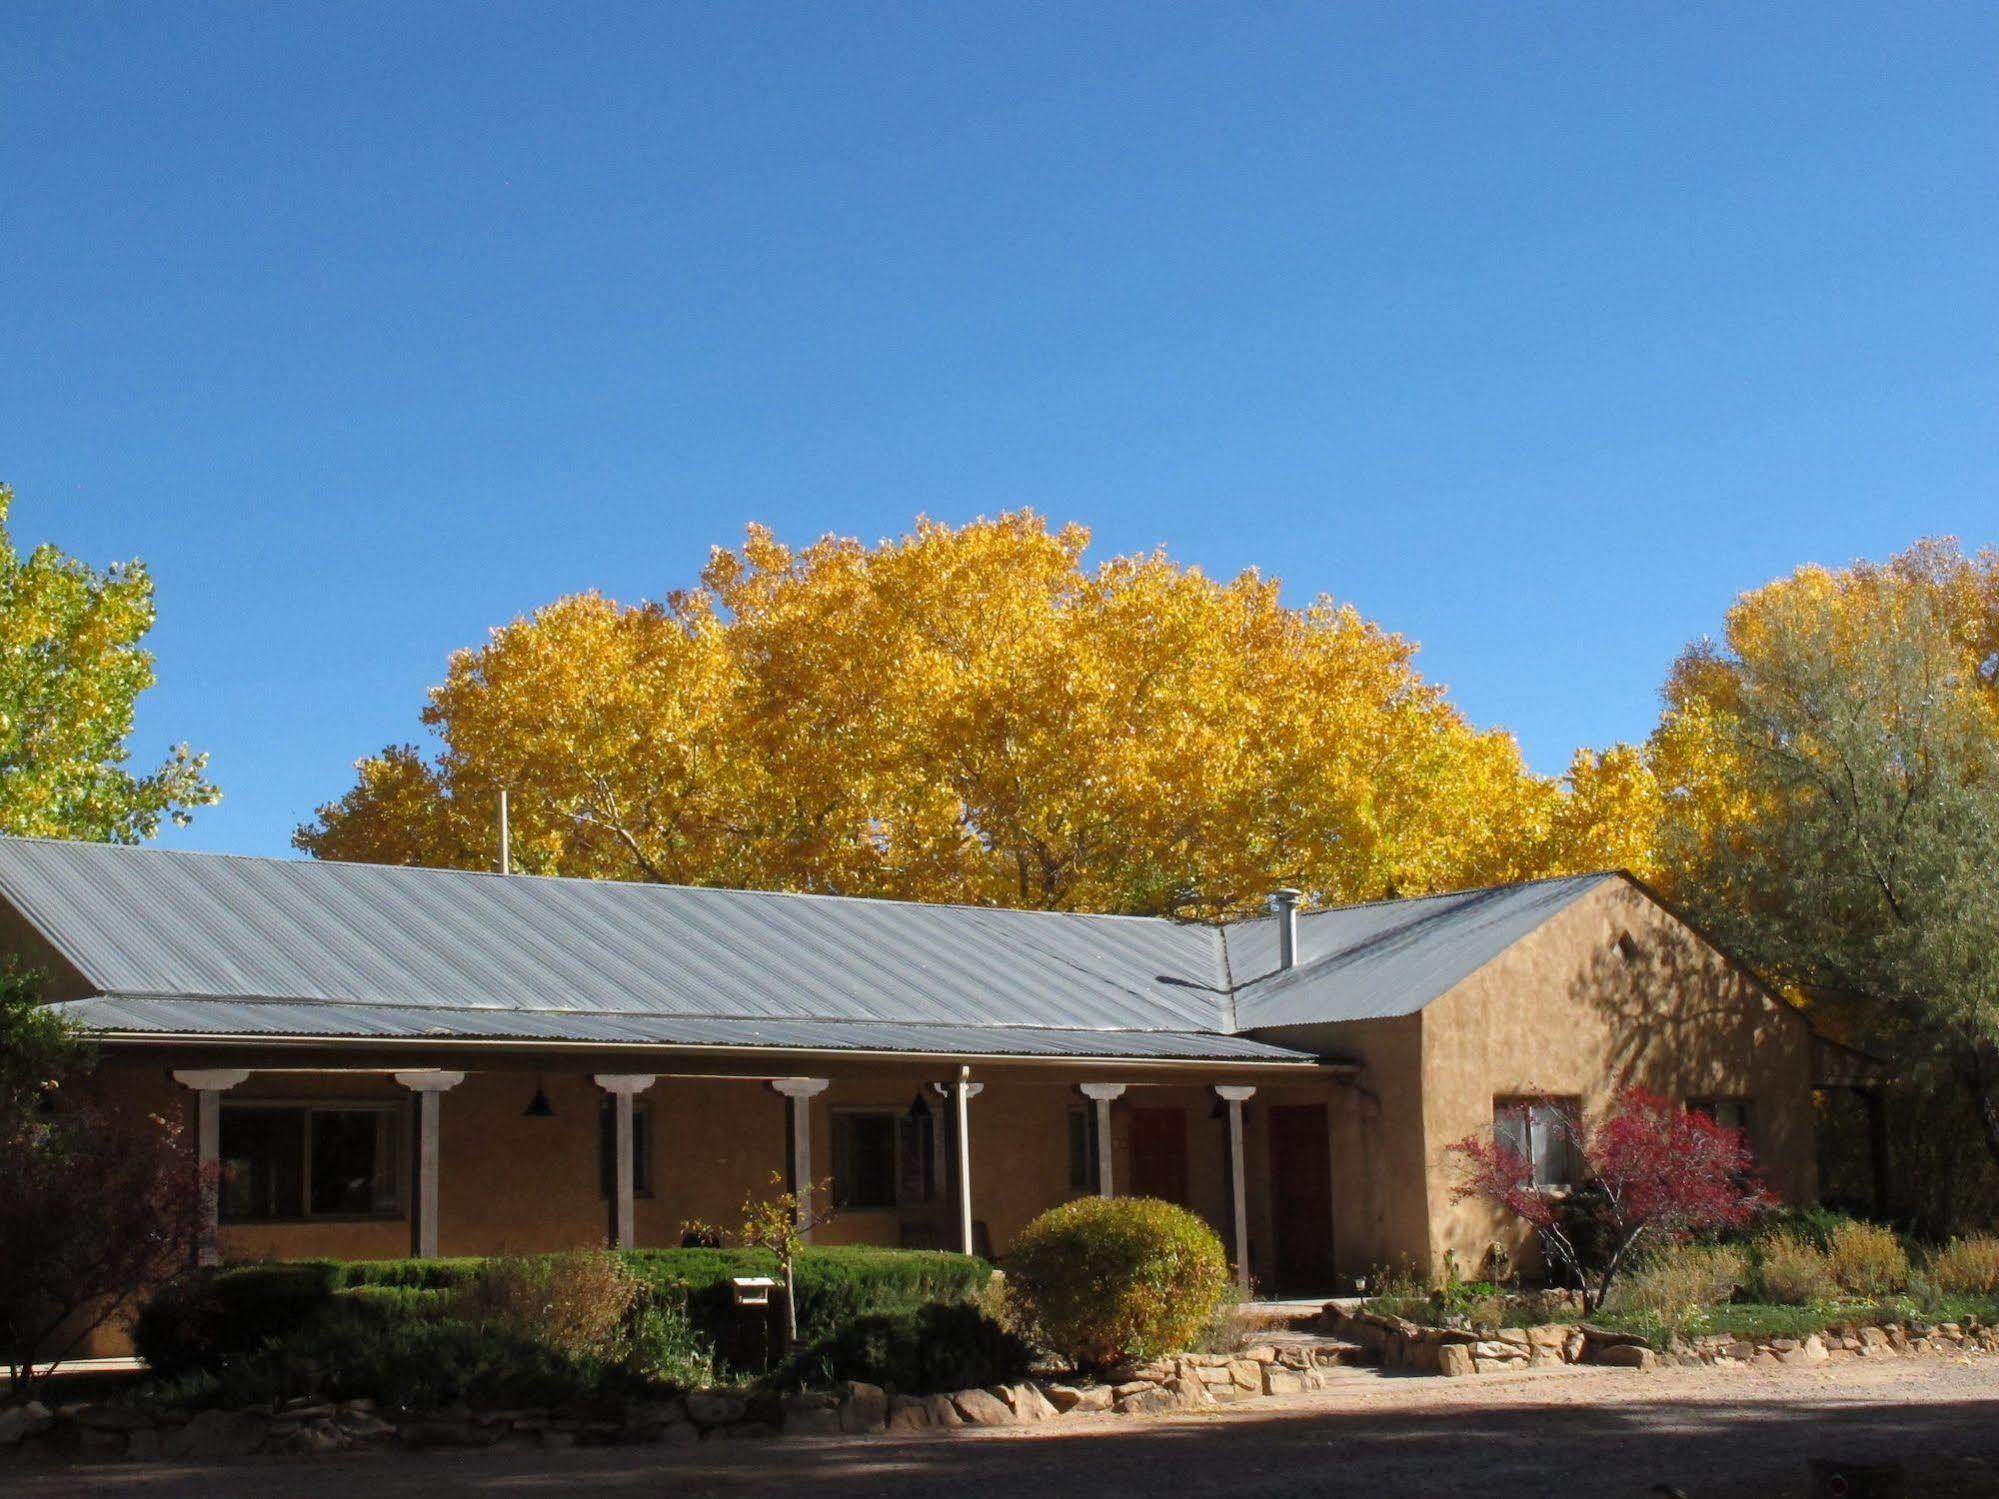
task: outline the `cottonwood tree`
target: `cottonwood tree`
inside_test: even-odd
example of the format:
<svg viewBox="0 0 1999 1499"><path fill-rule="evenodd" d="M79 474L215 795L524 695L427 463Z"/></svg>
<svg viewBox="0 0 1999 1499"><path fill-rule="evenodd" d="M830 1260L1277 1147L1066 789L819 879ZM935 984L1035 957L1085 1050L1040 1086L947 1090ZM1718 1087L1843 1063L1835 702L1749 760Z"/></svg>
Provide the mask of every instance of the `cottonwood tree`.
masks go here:
<svg viewBox="0 0 1999 1499"><path fill-rule="evenodd" d="M1805 570L1748 596L1729 614L1724 642L1692 649L1677 666L1658 749L1679 806L1668 805L1659 844L1674 896L1723 943L1811 1006L1846 1036L1897 1061L1904 1080L1948 1079L1968 1100L1987 1152L1999 1164L1999 556L1965 559L1951 546L1930 543L1881 566Z"/></svg>
<svg viewBox="0 0 1999 1499"><path fill-rule="evenodd" d="M133 843L155 835L163 821L185 824L195 808L215 802L219 794L205 778L206 756L179 745L153 770L136 774L126 766L136 698L155 682L154 659L141 645L156 616L152 579L141 563L115 564L100 572L46 544L21 556L6 527L13 491L0 484L0 832L17 835Z"/></svg>
<svg viewBox="0 0 1999 1499"><path fill-rule="evenodd" d="M1639 1250L1676 1241L1698 1232L1745 1225L1771 1201L1755 1177L1752 1158L1740 1132L1636 1088L1622 1093L1600 1118L1550 1107L1580 1167L1580 1180L1573 1196L1536 1185L1534 1162L1491 1132L1471 1135L1449 1147L1461 1169L1453 1200L1481 1200L1531 1225L1551 1266L1582 1294L1586 1313L1600 1308L1620 1273Z"/></svg>
<svg viewBox="0 0 1999 1499"><path fill-rule="evenodd" d="M931 522L875 547L832 537L795 552L758 527L739 550L716 550L695 588L630 608L589 593L559 600L455 657L422 716L443 743L434 759L403 745L361 762L356 786L296 833L298 847L323 858L491 867L496 793L510 789L515 866L552 873L1057 908L1223 915L1253 910L1275 884L1293 884L1328 903L1459 887L1599 859L1602 811L1616 807L1619 763L1579 762L1581 796L1528 774L1510 735L1475 730L1414 667L1414 646L1326 598L1286 608L1276 582L1252 572L1221 582L1155 552L1084 566L1088 533L1023 512L956 528Z"/></svg>

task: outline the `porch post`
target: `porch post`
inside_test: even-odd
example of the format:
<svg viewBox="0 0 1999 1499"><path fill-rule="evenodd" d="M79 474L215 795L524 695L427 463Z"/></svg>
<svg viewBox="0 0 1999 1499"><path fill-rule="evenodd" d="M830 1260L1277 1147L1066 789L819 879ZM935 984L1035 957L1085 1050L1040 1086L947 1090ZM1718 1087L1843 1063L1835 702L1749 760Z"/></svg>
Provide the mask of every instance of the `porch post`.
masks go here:
<svg viewBox="0 0 1999 1499"><path fill-rule="evenodd" d="M812 1236L813 1220L813 1173L811 1157L811 1117L810 1100L830 1087L830 1079L808 1077L774 1078L769 1086L787 1099L790 1131L790 1167L796 1203L797 1222L803 1238L809 1242Z"/></svg>
<svg viewBox="0 0 1999 1499"><path fill-rule="evenodd" d="M439 1153L440 1095L465 1080L463 1071L426 1070L394 1073L394 1081L417 1094L418 1120L416 1153L416 1179L411 1201L412 1256L422 1258L438 1256Z"/></svg>
<svg viewBox="0 0 1999 1499"><path fill-rule="evenodd" d="M197 1250L197 1263L210 1266L219 1262L219 1171L220 1101L222 1093L244 1082L250 1073L245 1069L208 1069L204 1070L178 1070L173 1073L176 1082L195 1091L197 1108L197 1158L205 1197L204 1218Z"/></svg>
<svg viewBox="0 0 1999 1499"><path fill-rule="evenodd" d="M969 1099L971 1095L970 1070L969 1065L961 1065L953 1088L956 1130L960 1251L968 1256L974 1253L974 1239L969 1139Z"/></svg>
<svg viewBox="0 0 1999 1499"><path fill-rule="evenodd" d="M1250 1270L1248 1256L1248 1228L1243 1113L1243 1103L1255 1093L1255 1087L1246 1085L1215 1085L1214 1091L1227 1104L1232 1193L1234 1248L1237 1265L1237 1285L1246 1295L1250 1287Z"/></svg>
<svg viewBox="0 0 1999 1499"><path fill-rule="evenodd" d="M1082 1083L1079 1090L1094 1103L1097 1136L1098 1196L1106 1198L1114 1196L1111 1114L1111 1102L1125 1093L1127 1085L1120 1083Z"/></svg>
<svg viewBox="0 0 1999 1499"><path fill-rule="evenodd" d="M635 1095L651 1087L657 1075L629 1074L597 1074L593 1081L613 1098L614 1136L612 1246L621 1249L636 1247L633 1177L635 1173Z"/></svg>

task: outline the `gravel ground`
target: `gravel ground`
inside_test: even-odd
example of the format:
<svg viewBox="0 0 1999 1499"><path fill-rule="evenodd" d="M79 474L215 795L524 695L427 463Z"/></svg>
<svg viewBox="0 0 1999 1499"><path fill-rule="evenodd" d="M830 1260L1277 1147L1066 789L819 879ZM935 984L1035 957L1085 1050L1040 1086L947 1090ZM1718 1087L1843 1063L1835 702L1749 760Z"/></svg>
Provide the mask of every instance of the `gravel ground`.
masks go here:
<svg viewBox="0 0 1999 1499"><path fill-rule="evenodd" d="M423 1499L444 1492L522 1499L559 1493L696 1495L777 1492L840 1496L1080 1496L1165 1493L1415 1495L1473 1494L1485 1499L1659 1495L1666 1484L1693 1499L1805 1499L1807 1458L1905 1462L1911 1495L1999 1496L1999 1361L1875 1360L1813 1369L1631 1372L1575 1369L1446 1380L1351 1371L1326 1391L1181 1416L1072 1418L1036 1427L934 1434L910 1439L811 1439L705 1444L689 1451L627 1446L554 1453L375 1453L327 1459L256 1459L210 1466L9 1464L0 1478L9 1499L89 1493L161 1499L216 1495Z"/></svg>

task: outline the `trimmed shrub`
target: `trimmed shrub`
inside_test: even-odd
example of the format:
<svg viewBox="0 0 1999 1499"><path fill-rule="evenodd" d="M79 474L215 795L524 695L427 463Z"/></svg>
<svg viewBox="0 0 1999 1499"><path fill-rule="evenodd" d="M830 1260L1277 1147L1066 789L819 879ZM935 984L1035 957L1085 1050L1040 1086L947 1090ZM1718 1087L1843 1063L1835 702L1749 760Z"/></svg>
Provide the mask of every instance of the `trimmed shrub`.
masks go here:
<svg viewBox="0 0 1999 1499"><path fill-rule="evenodd" d="M930 1304L915 1310L861 1317L812 1347L794 1366L793 1377L807 1383L826 1384L843 1380L863 1380L909 1394L943 1393L1023 1379L1035 1358L1032 1346L969 1302Z"/></svg>
<svg viewBox="0 0 1999 1499"><path fill-rule="evenodd" d="M1908 1286L1910 1267L1908 1257L1892 1229L1857 1219L1840 1223L1832 1233L1827 1252L1832 1273L1842 1289L1853 1296L1871 1299L1902 1291Z"/></svg>
<svg viewBox="0 0 1999 1499"><path fill-rule="evenodd" d="M388 1406L429 1411L456 1404L496 1407L557 1404L588 1390L616 1393L619 1383L615 1369L577 1358L503 1328L477 1325L457 1319L370 1315L359 1301L345 1300L318 1322L229 1361L218 1376L217 1395L223 1404L281 1403L294 1398L372 1398Z"/></svg>
<svg viewBox="0 0 1999 1499"><path fill-rule="evenodd" d="M1784 1234L1761 1241L1756 1271L1763 1299L1782 1305L1809 1306L1833 1299L1839 1289L1828 1254L1805 1241Z"/></svg>
<svg viewBox="0 0 1999 1499"><path fill-rule="evenodd" d="M1954 1240L1929 1255L1926 1268L1929 1279L1941 1293L1953 1295L1999 1295L1999 1235L1978 1235Z"/></svg>
<svg viewBox="0 0 1999 1499"><path fill-rule="evenodd" d="M992 1280L992 1268L984 1259L938 1251L894 1250L860 1246L806 1248L795 1263L799 1336L808 1345L826 1339L860 1318L914 1311L927 1304L964 1302L979 1296ZM745 1339L744 1318L734 1309L730 1278L775 1273L770 1254L752 1249L675 1248L626 1251L622 1256L627 1266L666 1300L683 1304L692 1327L739 1366L761 1363L761 1338Z"/></svg>
<svg viewBox="0 0 1999 1499"><path fill-rule="evenodd" d="M302 1261L226 1268L179 1277L154 1294L140 1310L133 1327L134 1348L156 1374L168 1379L200 1369L216 1369L228 1356L247 1352L277 1332L312 1325L324 1315L341 1280L341 1267L332 1261Z"/></svg>
<svg viewBox="0 0 1999 1499"><path fill-rule="evenodd" d="M1228 1285L1228 1264L1219 1238L1203 1220L1184 1208L1151 1198L1089 1198L1067 1202L1034 1218L1015 1239L1006 1261L1008 1298L1026 1332L1081 1369L1188 1349L1201 1335Z"/></svg>
<svg viewBox="0 0 1999 1499"><path fill-rule="evenodd" d="M617 1357L675 1383L711 1376L717 1347L740 1369L764 1368L768 1361L763 1324L737 1313L728 1282L732 1276L771 1274L770 1256L754 1250L662 1249L530 1257L280 1262L234 1266L183 1276L154 1295L140 1313L134 1333L137 1350L161 1379L222 1370L275 1338L310 1343L322 1323L350 1312L387 1320L481 1324L578 1356ZM818 1342L863 1317L912 1312L929 1302L966 1302L985 1292L993 1270L983 1259L941 1252L831 1246L806 1250L797 1263L801 1337ZM342 1359L358 1357L351 1327L336 1338Z"/></svg>

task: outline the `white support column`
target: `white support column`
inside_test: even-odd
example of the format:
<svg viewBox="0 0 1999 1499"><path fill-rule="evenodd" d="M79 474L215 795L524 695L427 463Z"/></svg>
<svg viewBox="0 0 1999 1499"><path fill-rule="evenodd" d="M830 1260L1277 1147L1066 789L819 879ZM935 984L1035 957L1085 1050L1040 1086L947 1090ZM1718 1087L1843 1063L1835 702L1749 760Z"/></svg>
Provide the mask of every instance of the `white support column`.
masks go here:
<svg viewBox="0 0 1999 1499"><path fill-rule="evenodd" d="M803 1238L809 1242L812 1236L814 1182L811 1155L811 1099L826 1091L831 1079L806 1077L772 1079L770 1087L787 1099L790 1129L790 1167L797 1208L797 1221Z"/></svg>
<svg viewBox="0 0 1999 1499"><path fill-rule="evenodd" d="M613 1204L611 1235L613 1248L636 1248L634 1185L635 1165L635 1096L651 1088L657 1075L633 1074L596 1074L593 1081L613 1098L614 1123Z"/></svg>
<svg viewBox="0 0 1999 1499"><path fill-rule="evenodd" d="M956 1131L960 1251L968 1256L974 1253L974 1238L969 1137L969 1100L974 1086L970 1081L970 1066L961 1066L953 1090Z"/></svg>
<svg viewBox="0 0 1999 1499"><path fill-rule="evenodd" d="M248 1069L206 1069L202 1070L178 1070L173 1073L176 1082L195 1091L197 1108L197 1158L206 1199L203 1225L197 1251L198 1264L213 1265L219 1261L219 1188L220 1099L223 1093L245 1081L249 1075Z"/></svg>
<svg viewBox="0 0 1999 1499"><path fill-rule="evenodd" d="M1237 1261L1237 1284L1246 1295L1251 1285L1248 1249L1248 1223L1244 1139L1243 1105L1256 1091L1252 1085L1215 1085L1215 1093L1227 1103L1234 1234L1233 1250Z"/></svg>
<svg viewBox="0 0 1999 1499"><path fill-rule="evenodd" d="M394 1081L417 1094L418 1112L417 1142L415 1155L416 1177L411 1196L412 1254L419 1258L437 1257L438 1249L440 1095L465 1080L463 1071L426 1070L394 1073Z"/></svg>
<svg viewBox="0 0 1999 1499"><path fill-rule="evenodd" d="M1114 1196L1111 1103L1125 1093L1127 1085L1120 1083L1082 1083L1079 1090L1094 1103L1097 1136L1098 1196L1107 1198Z"/></svg>

